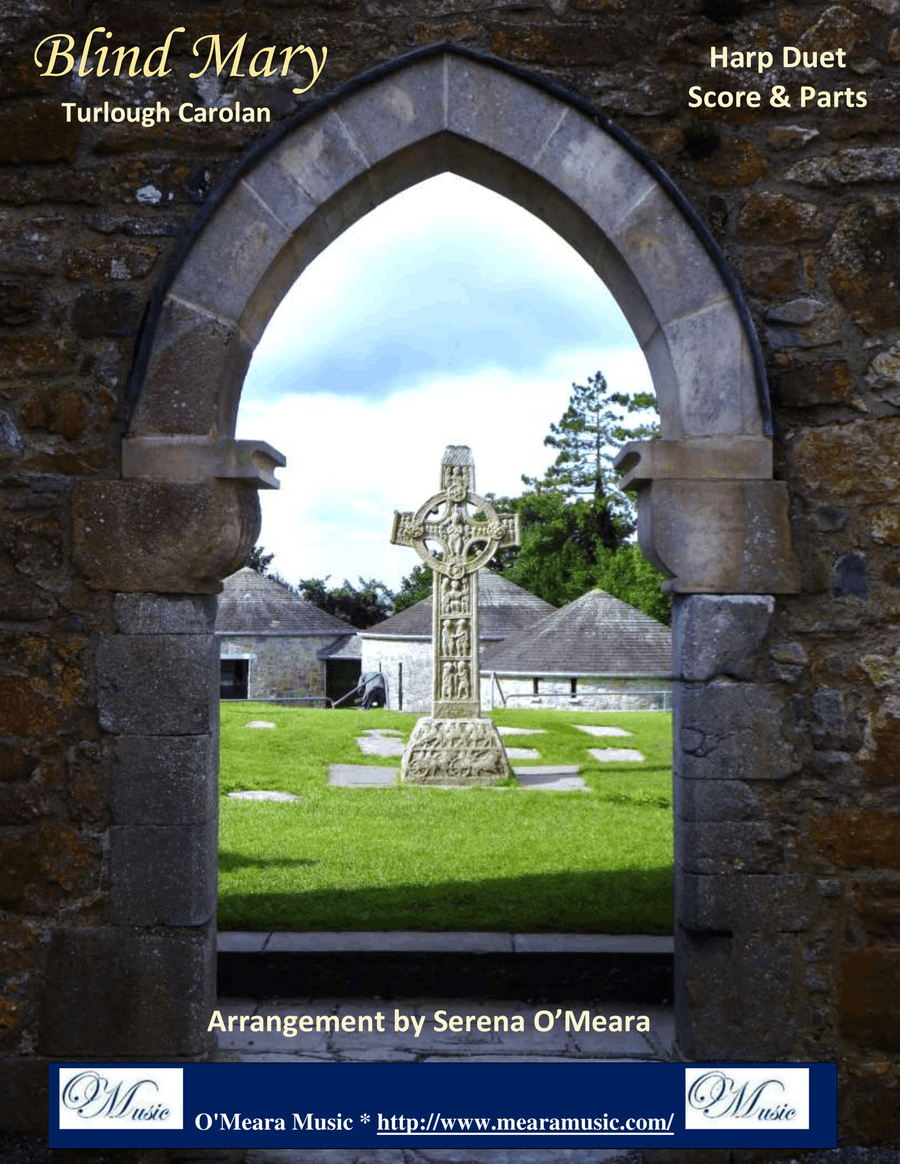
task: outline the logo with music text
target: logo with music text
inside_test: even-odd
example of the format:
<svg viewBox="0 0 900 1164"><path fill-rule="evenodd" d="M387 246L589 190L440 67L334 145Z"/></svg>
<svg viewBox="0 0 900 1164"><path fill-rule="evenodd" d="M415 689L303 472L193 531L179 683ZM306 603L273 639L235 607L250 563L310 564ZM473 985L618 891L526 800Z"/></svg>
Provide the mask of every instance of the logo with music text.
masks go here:
<svg viewBox="0 0 900 1164"><path fill-rule="evenodd" d="M183 1068L92 1066L81 1065L59 1069L59 1128L70 1130L124 1130L138 1126L143 1130L174 1130L183 1128Z"/></svg>
<svg viewBox="0 0 900 1164"><path fill-rule="evenodd" d="M809 1068L777 1067L766 1068L734 1066L722 1067L686 1067L685 1122L686 1129L759 1131L764 1130L809 1130Z"/></svg>

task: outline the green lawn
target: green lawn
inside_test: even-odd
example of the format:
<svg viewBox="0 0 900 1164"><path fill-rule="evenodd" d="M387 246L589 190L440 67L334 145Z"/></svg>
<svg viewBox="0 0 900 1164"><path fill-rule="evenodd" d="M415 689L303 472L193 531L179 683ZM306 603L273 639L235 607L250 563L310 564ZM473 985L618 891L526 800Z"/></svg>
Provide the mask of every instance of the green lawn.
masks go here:
<svg viewBox="0 0 900 1164"><path fill-rule="evenodd" d="M221 728L219 925L222 929L359 930L467 930L671 933L672 829L671 792L671 716L667 713L570 713L554 711L500 710L492 714L499 725L546 729L542 736L503 737L508 746L537 747L542 755L536 763L578 763L591 792L548 792L520 788L447 790L433 787L333 788L326 785L329 762L399 766L399 759L364 758L354 742L364 728L397 728L407 737L417 717L389 711L297 709L243 702L222 704ZM301 796L299 803L237 802L224 796L229 790L276 789ZM635 747L647 757L643 763L600 763L588 755L588 747ZM633 738L595 738L572 727L577 722L622 726ZM276 723L276 729L246 729L254 718Z"/></svg>

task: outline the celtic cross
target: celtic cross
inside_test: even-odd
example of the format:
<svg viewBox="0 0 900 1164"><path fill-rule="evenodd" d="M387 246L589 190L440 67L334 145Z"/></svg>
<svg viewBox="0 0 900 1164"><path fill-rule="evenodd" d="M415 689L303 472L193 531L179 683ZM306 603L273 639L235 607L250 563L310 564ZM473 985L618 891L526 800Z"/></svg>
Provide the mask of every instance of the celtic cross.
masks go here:
<svg viewBox="0 0 900 1164"><path fill-rule="evenodd" d="M441 461L440 491L428 499L416 512L394 513L391 543L412 547L433 571L433 717L438 718L478 718L480 709L477 571L502 547L519 544L519 515L498 514L489 501L475 493L474 462L468 446L447 446Z"/></svg>

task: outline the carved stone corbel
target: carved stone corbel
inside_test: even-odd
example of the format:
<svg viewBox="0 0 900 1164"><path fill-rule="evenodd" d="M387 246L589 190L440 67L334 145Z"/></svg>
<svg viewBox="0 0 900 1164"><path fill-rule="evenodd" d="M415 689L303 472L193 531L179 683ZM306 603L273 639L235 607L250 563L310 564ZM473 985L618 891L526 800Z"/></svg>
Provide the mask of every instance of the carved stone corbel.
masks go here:
<svg viewBox="0 0 900 1164"><path fill-rule="evenodd" d="M670 579L662 588L673 593L764 594L795 593L800 590L799 569L792 546L788 516L788 496L786 483L772 480L772 450L769 438L750 436L631 442L622 448L615 465L623 476L619 486L637 490L638 538L643 554Z"/></svg>
<svg viewBox="0 0 900 1164"><path fill-rule="evenodd" d="M284 456L262 441L210 440L195 436L151 436L126 438L122 445L122 478L78 483L73 493L73 551L77 569L89 587L120 592L177 593L219 593L222 579L239 569L260 533L259 489L279 487L273 471L286 463Z"/></svg>
<svg viewBox="0 0 900 1164"><path fill-rule="evenodd" d="M129 479L196 482L208 479L242 480L260 489L277 489L280 485L274 475L275 469L286 464L285 456L263 441L229 439L210 440L199 436L155 436L126 437L122 443L122 478Z"/></svg>

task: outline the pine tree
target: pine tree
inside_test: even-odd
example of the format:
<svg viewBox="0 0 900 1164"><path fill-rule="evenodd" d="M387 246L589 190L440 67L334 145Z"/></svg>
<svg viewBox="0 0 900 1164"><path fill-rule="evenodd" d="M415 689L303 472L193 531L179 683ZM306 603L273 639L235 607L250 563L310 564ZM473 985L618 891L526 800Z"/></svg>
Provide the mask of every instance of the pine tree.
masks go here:
<svg viewBox="0 0 900 1164"><path fill-rule="evenodd" d="M543 444L558 450L556 459L541 479L523 476L523 482L538 492L555 489L568 501L586 503L580 523L584 537L613 551L623 544L635 526L633 504L618 487L613 464L620 447L629 440L640 440L658 434L658 425L644 423L628 424L624 418L628 414L655 408L655 397L648 393L614 393L610 391L604 374L598 370L584 385L574 384L567 409L558 423L552 424Z"/></svg>

